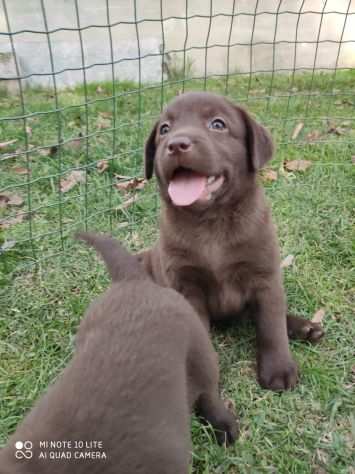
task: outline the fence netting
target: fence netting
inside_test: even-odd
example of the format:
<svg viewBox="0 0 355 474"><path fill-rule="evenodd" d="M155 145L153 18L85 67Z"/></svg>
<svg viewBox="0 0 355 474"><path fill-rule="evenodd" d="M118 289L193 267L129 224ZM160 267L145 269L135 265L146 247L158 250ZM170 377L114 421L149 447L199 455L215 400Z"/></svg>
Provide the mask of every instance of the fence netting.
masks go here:
<svg viewBox="0 0 355 474"><path fill-rule="evenodd" d="M351 155L354 155L355 1L287 1L283 0L249 1L207 1L185 0L144 2L140 0L75 0L68 2L61 0L2 0L0 8L0 245L1 259L13 254L25 263L40 261L65 252L77 228L92 228L127 237L133 247L143 246L155 232L158 202L155 184L143 181L143 153L144 141L164 105L176 95L188 90L207 90L223 94L245 106L272 131L278 151L270 167L273 172L267 185L272 187L275 174L285 172L285 160L302 159L308 152L319 157L313 166L333 168L351 166Z"/></svg>

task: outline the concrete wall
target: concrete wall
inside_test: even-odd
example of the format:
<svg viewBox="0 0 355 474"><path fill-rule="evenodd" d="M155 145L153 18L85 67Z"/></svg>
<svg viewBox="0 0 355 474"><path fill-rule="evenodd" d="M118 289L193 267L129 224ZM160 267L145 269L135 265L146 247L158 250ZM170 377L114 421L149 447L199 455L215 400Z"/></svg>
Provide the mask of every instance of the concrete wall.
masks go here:
<svg viewBox="0 0 355 474"><path fill-rule="evenodd" d="M74 0L44 0L46 20L50 34L46 34L45 22L40 0L6 0L11 31L27 30L14 36L14 43L22 76L28 76L26 82L31 84L52 85L49 39L53 55L53 70L57 73L56 80L59 86L71 85L83 81L83 72L77 69L84 64L89 67L86 71L86 80L112 80L111 65L101 65L111 61L112 56L115 62L114 73L116 78L139 80L138 40L140 45L140 56L155 55L141 60L141 79L145 82L152 82L161 80L162 59L160 53L164 33L164 52L188 48L187 56L192 63L192 74L202 76L206 70L208 74L225 74L228 68L230 72L269 71L274 69L355 67L355 0L258 0L236 0L233 18L233 0L215 0L210 11L210 0L189 0L187 13L185 9L185 0L166 0L163 4L163 22L158 21L161 17L160 0L109 0L109 8L113 46L113 55L111 55L106 0L78 0L79 19L82 29L82 53ZM6 53L11 52L9 35L0 35L0 77L16 76L13 62ZM8 33L4 12L0 8L0 31ZM170 60L179 64L183 58L181 53L171 53ZM228 41L231 45L228 63ZM206 46L212 46L208 49L206 62ZM296 30L298 43L295 48ZM186 22L185 15L192 17ZM139 22L136 30L135 17Z"/></svg>

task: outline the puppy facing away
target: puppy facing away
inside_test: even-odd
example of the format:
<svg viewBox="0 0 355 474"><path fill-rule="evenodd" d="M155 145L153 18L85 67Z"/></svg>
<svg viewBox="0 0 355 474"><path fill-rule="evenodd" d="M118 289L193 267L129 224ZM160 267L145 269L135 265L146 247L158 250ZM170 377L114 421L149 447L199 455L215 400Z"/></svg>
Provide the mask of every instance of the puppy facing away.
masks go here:
<svg viewBox="0 0 355 474"><path fill-rule="evenodd" d="M187 474L190 456L190 411L194 405L201 416L213 425L219 442L232 443L237 437L237 427L234 417L226 409L218 394L218 362L206 330L188 302L174 290L160 287L152 281L136 258L128 253L117 241L102 235L83 233L77 236L95 247L105 261L112 279L112 286L90 306L78 330L74 356L57 381L38 402L0 452L0 474L96 474Z"/></svg>
<svg viewBox="0 0 355 474"><path fill-rule="evenodd" d="M190 92L175 98L167 107L154 127L146 143L145 156L145 172L148 180L155 173L159 185L162 202L159 240L152 249L139 255L146 268L158 284L171 287L183 294L196 310L207 328L211 321L236 319L248 314L255 320L257 340L258 380L263 387L275 390L281 390L295 387L299 372L288 347L288 336L316 342L323 334L321 326L296 316L286 315L286 306L281 274L279 248L271 214L262 189L257 180L257 171L272 158L273 146L270 134L244 110L223 97L205 92Z"/></svg>

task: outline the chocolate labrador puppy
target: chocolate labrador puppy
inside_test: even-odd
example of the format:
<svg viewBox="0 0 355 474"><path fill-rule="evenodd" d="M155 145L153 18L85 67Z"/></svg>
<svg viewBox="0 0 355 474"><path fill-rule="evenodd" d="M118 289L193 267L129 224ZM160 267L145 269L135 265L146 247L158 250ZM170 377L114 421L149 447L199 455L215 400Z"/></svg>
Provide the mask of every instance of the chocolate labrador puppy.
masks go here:
<svg viewBox="0 0 355 474"><path fill-rule="evenodd" d="M257 336L258 379L263 387L275 390L293 388L298 380L297 367L290 353L287 336L313 341L319 340L323 333L321 326L296 316L286 316L286 306L281 274L279 247L269 207L266 203L263 190L257 180L257 171L272 158L273 146L270 134L244 110L223 97L203 92L191 92L179 96L169 104L154 127L146 143L145 158L145 169L147 180L155 173L163 200L160 225L160 238L155 247L141 255L147 269L158 284L171 287L183 294L196 310L207 328L211 321L220 321L248 314L255 320Z"/></svg>
<svg viewBox="0 0 355 474"><path fill-rule="evenodd" d="M187 474L190 456L190 409L195 405L203 418L211 423L216 430L217 440L231 444L237 436L237 426L234 418L226 409L218 394L218 362L206 330L188 302L174 290L160 287L152 281L136 258L129 254L114 239L94 234L82 234L78 236L100 251L113 280L112 286L91 305L79 328L74 357L57 381L38 402L0 453L0 474L96 474Z"/></svg>

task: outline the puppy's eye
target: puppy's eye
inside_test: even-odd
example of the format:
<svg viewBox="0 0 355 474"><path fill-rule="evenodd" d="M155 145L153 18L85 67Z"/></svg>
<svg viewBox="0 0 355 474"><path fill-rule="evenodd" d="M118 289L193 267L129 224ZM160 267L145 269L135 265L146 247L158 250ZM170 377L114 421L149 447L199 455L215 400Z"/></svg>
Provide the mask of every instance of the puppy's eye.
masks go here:
<svg viewBox="0 0 355 474"><path fill-rule="evenodd" d="M213 120L209 123L209 128L216 130L223 130L226 128L226 124L225 123L222 119L218 118L217 118Z"/></svg>
<svg viewBox="0 0 355 474"><path fill-rule="evenodd" d="M165 123L161 125L160 128L159 133L160 131L160 135L164 135L168 133L170 129L170 126L166 123Z"/></svg>

